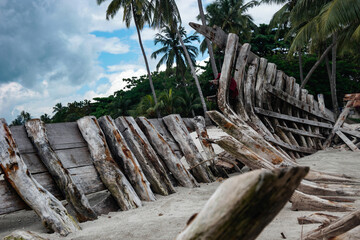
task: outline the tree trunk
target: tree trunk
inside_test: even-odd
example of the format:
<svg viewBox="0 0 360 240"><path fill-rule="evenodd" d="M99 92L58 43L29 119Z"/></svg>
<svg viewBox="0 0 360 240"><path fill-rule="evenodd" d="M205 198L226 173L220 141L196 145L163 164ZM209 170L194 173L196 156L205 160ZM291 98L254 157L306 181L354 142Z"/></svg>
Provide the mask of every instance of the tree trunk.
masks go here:
<svg viewBox="0 0 360 240"><path fill-rule="evenodd" d="M151 74L147 58L142 42L140 31L138 24L136 20L136 15L133 5L132 7L134 22L136 27L139 43L143 56L145 62L146 68L148 74L150 87L151 89L154 100L155 105L157 105L157 101L156 92L155 92ZM159 111L157 109L156 111L157 117L160 118L161 116Z"/></svg>
<svg viewBox="0 0 360 240"><path fill-rule="evenodd" d="M162 118L167 127L169 131L177 142L181 150L184 154L186 160L191 168L198 164L192 171L195 178L198 182L210 183L215 180L210 170L207 165L201 164L203 165L198 165L199 163L204 161L201 155L191 137L186 127L183 122L181 116L173 114Z"/></svg>
<svg viewBox="0 0 360 240"><path fill-rule="evenodd" d="M289 199L301 180L307 174L308 167L296 167L272 171L266 170L257 170L231 178L225 181L210 198L202 210L196 215L190 219L186 228L177 236L176 240L201 239L225 239L229 240L242 239L250 240L255 239L261 232L273 219L283 207Z"/></svg>
<svg viewBox="0 0 360 240"><path fill-rule="evenodd" d="M299 69L300 77L300 81L302 84L304 80L303 75L303 67L302 58L302 54L301 47L299 51L298 50L299 60Z"/></svg>
<svg viewBox="0 0 360 240"><path fill-rule="evenodd" d="M45 125L40 119L33 119L25 123L25 127L28 135L30 139L35 147L39 155L41 160L49 171L60 190L65 197L68 202L74 209L77 215L77 219L82 222L85 221L97 219L97 215L91 207L87 198L84 193L81 189L74 181L67 169L65 169L57 154L53 150L49 143L46 130Z"/></svg>
<svg viewBox="0 0 360 240"><path fill-rule="evenodd" d="M339 107L337 99L336 84L336 67L337 49L337 35L336 32L333 36L333 45L334 45L332 49L332 71L331 80L330 84L332 101L334 112L337 118L338 115L339 117Z"/></svg>
<svg viewBox="0 0 360 240"><path fill-rule="evenodd" d="M310 70L306 76L304 80L301 85L301 88L305 88L304 87L307 83L313 73L320 64L324 59L330 51L335 45L333 42L323 53L321 56Z"/></svg>
<svg viewBox="0 0 360 240"><path fill-rule="evenodd" d="M165 196L176 192L168 177L165 169L155 151L151 146L147 139L135 121L133 117L120 117L115 120L115 123L118 127L120 131L123 135L129 146L139 162L146 176L150 183L150 185L154 192Z"/></svg>
<svg viewBox="0 0 360 240"><path fill-rule="evenodd" d="M206 43L207 45L210 61L214 77L214 79L216 79L218 75L218 72L217 67L215 61L212 44L211 43L209 40L210 39L205 38ZM204 13L202 4L202 0L198 0L198 5L201 19L203 27L204 26L206 26L206 22Z"/></svg>
<svg viewBox="0 0 360 240"><path fill-rule="evenodd" d="M151 144L173 175L180 185L184 187L197 187L198 185L196 181L190 173L186 169L175 154L168 143L164 139L150 122L144 117L140 117L136 119L136 121L141 129L144 133Z"/></svg>
<svg viewBox="0 0 360 240"><path fill-rule="evenodd" d="M80 228L61 203L61 202L39 184L32 176L20 155L19 151L13 138L10 130L4 119L0 119L0 167L2 168L5 178L19 195L26 203L26 204L32 208L41 219L44 226L49 229L58 233L64 237L70 233L74 232Z"/></svg>
<svg viewBox="0 0 360 240"><path fill-rule="evenodd" d="M195 69L192 63L191 59L183 41L178 29L176 25L174 23L174 26L173 26L175 29L178 37L183 49L189 66L190 66L191 72L194 78L195 82L200 98L202 106L204 113L205 119L208 119L207 114L206 116L207 109L205 101L201 88L199 81L197 77Z"/></svg>
<svg viewBox="0 0 360 240"><path fill-rule="evenodd" d="M77 120L78 127L81 133L87 143L94 165L99 174L102 181L115 199L121 210L128 210L142 206L141 200L137 195L135 191L112 157L103 132L100 127L95 117L91 116L87 116Z"/></svg>
<svg viewBox="0 0 360 240"><path fill-rule="evenodd" d="M109 116L104 116L99 118L99 122L100 126L104 133L108 144L110 148L112 155L121 168L124 173L127 177L140 199L144 201L155 201L156 199L150 188L150 184L145 176L141 167L131 150L129 148L124 138L121 134L119 130L116 126L114 120Z"/></svg>

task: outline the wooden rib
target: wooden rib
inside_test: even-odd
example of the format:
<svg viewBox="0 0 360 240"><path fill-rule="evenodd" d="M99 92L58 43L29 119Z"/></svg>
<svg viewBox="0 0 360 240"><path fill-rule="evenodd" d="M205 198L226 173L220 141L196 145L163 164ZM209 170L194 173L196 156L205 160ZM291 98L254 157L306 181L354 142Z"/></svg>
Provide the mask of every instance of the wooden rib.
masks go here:
<svg viewBox="0 0 360 240"><path fill-rule="evenodd" d="M353 130L344 128L340 128L340 131L346 134L348 134L356 137L360 139L360 131Z"/></svg>
<svg viewBox="0 0 360 240"><path fill-rule="evenodd" d="M308 90L304 89L300 89L301 102L302 101L306 103L307 101ZM301 117L308 120L309 118L309 114L306 112L305 111L301 111ZM314 139L310 138L311 140L309 143L311 148L316 148L316 141L315 143ZM313 129L312 126L308 125L304 127L310 132L313 133Z"/></svg>
<svg viewBox="0 0 360 240"><path fill-rule="evenodd" d="M310 133L306 131L300 130L299 129L284 127L279 125L276 127L278 127L286 131L288 131L301 136L304 136L316 138L325 139L325 137L320 134L316 134Z"/></svg>
<svg viewBox="0 0 360 240"><path fill-rule="evenodd" d="M336 133L345 143L352 151L358 152L360 151L355 144L351 141L339 130Z"/></svg>
<svg viewBox="0 0 360 240"><path fill-rule="evenodd" d="M332 128L332 125L327 123L319 122L301 118L289 116L284 114L277 113L275 112L255 107L255 112L269 117L280 119L284 120L291 121L308 125L312 126L316 126L324 128Z"/></svg>
<svg viewBox="0 0 360 240"><path fill-rule="evenodd" d="M311 114L326 120L329 121L333 122L336 121L332 118L323 114L322 113L315 110L314 107L307 103L299 100L285 92L277 88L272 86L269 84L265 84L265 90L269 92L276 97L281 99L286 102L303 111L305 111Z"/></svg>
<svg viewBox="0 0 360 240"><path fill-rule="evenodd" d="M314 96L310 94L308 94L307 97L307 103L314 108L315 111L319 112L319 108L318 105L316 106L317 103L315 103L314 98ZM316 144L316 145L318 149L322 149L322 144L320 139L316 138L314 139L313 139ZM313 132L311 133L320 134L320 129L317 127L312 127ZM318 121L318 119L312 115L309 115L309 119L314 121Z"/></svg>
<svg viewBox="0 0 360 240"><path fill-rule="evenodd" d="M268 138L265 136L264 138L268 141L277 145L283 148L296 152L300 152L307 153L311 154L316 152L316 150L312 148L309 148L297 146L286 143L281 141L282 140L277 140L273 138Z"/></svg>

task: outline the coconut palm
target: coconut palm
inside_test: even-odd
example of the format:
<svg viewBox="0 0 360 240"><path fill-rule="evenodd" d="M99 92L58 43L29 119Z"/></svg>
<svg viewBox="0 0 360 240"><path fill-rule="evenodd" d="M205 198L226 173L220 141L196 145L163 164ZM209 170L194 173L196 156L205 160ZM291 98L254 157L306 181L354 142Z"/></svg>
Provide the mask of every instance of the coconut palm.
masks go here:
<svg viewBox="0 0 360 240"><path fill-rule="evenodd" d="M152 58L156 59L159 55L163 54L159 61L157 65L157 70L162 64L166 64L167 70L170 70L175 62L176 66L176 76L183 81L185 73L187 67L184 50L181 45L178 37L177 36L176 32L169 27L168 26L164 26L160 33L156 34L154 42L155 45L160 44L164 46L159 49L153 52L151 56ZM179 30L180 35L183 39L186 48L189 53L192 62L194 65L196 61L196 57L198 54L198 49L194 46L190 44L194 41L199 41L199 37L195 34L187 37L185 29L182 26Z"/></svg>
<svg viewBox="0 0 360 240"><path fill-rule="evenodd" d="M148 62L145 51L143 46L140 32L143 28L145 24L151 22L151 16L153 12L153 5L147 0L112 0L108 6L106 13L106 19L109 20L109 17L113 18L122 7L123 11L123 20L125 23L127 28L129 28L132 20L133 20L136 28L140 47L142 52L146 67L149 79L150 86L155 104L157 103L157 99ZM99 5L107 0L96 0ZM157 117L160 117L159 113Z"/></svg>

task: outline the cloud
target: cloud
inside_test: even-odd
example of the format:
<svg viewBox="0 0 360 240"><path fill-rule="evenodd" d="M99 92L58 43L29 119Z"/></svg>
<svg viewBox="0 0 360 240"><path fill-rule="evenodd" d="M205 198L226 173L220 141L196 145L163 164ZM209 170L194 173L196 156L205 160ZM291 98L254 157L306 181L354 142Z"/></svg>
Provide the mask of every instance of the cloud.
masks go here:
<svg viewBox="0 0 360 240"><path fill-rule="evenodd" d="M155 35L157 33L159 33L159 30L157 29L148 28L144 28L141 32L141 39L144 41L154 41ZM138 36L136 31L134 34L130 36L130 39L138 41Z"/></svg>

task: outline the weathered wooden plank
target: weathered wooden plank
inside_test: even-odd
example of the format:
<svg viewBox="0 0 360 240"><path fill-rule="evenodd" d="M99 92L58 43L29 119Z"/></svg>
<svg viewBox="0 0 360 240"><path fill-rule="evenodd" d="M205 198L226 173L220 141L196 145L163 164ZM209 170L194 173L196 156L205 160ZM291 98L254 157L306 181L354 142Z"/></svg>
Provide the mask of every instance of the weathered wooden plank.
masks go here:
<svg viewBox="0 0 360 240"><path fill-rule="evenodd" d="M334 127L330 124L328 123L319 122L301 118L290 116L263 109L255 107L255 112L266 116L280 119L284 120L291 121L304 124L326 128L330 128Z"/></svg>
<svg viewBox="0 0 360 240"><path fill-rule="evenodd" d="M177 114L174 114L163 117L163 120L172 135L179 145L181 149L184 154L186 160L191 168L197 165L198 166L192 169L192 172L195 178L199 182L203 182L208 183L214 181L215 179L211 171L207 165L198 165L201 162L205 160L201 155L191 137L181 118L181 116Z"/></svg>
<svg viewBox="0 0 360 240"><path fill-rule="evenodd" d="M40 158L49 171L56 183L58 187L65 197L68 202L74 209L76 213L77 219L80 221L85 221L97 219L97 215L91 207L87 198L82 190L76 183L71 176L68 170L64 168L63 164L57 155L53 150L50 145L47 135L44 123L39 119L33 119L25 122L25 127L29 137L33 143L39 154Z"/></svg>
<svg viewBox="0 0 360 240"><path fill-rule="evenodd" d="M170 146L173 151L174 151L176 155L179 159L183 157L184 156L179 146L173 137L167 129L162 119L148 119L148 120L156 129L166 141Z"/></svg>
<svg viewBox="0 0 360 240"><path fill-rule="evenodd" d="M360 139L360 131L353 130L344 128L343 126L341 129L340 127L340 131L346 134L348 134L356 137Z"/></svg>
<svg viewBox="0 0 360 240"><path fill-rule="evenodd" d="M357 146L351 141L339 130L336 133L345 143L352 151L358 152L360 151L358 147L357 149Z"/></svg>
<svg viewBox="0 0 360 240"><path fill-rule="evenodd" d="M284 127L279 125L277 126L275 126L282 129L283 130L291 132L295 134L301 135L302 136L306 136L316 138L325 139L325 137L320 134L318 134L310 133L306 131L293 128Z"/></svg>
<svg viewBox="0 0 360 240"><path fill-rule="evenodd" d="M326 115L325 106L324 95L322 94L318 94L317 96L319 104L319 108L320 112L324 115Z"/></svg>
<svg viewBox="0 0 360 240"><path fill-rule="evenodd" d="M45 227L58 233L63 236L65 236L72 232L74 232L80 228L74 220L68 213L59 200L58 200L46 190L34 179L21 158L19 151L13 138L11 132L4 119L0 119L0 165L5 175L5 178L22 198L38 215L41 219Z"/></svg>
<svg viewBox="0 0 360 240"><path fill-rule="evenodd" d="M168 177L165 169L161 161L143 133L135 121L133 117L120 117L115 120L115 123L118 127L124 137L130 148L136 157L140 164L146 176L149 181L154 192L163 195L168 195L175 192L175 190Z"/></svg>
<svg viewBox="0 0 360 240"><path fill-rule="evenodd" d="M76 183L82 190L85 194L89 194L101 191L107 189L101 181L93 165L89 166L85 166L76 168L67 169ZM18 195L4 180L0 180L0 215L12 212L23 209L27 207L25 203L21 199ZM32 175L35 180L44 188L60 200L64 199L58 188L48 172L37 174Z"/></svg>
<svg viewBox="0 0 360 240"><path fill-rule="evenodd" d="M175 178L180 184L181 186L186 187L194 187L198 186L196 181L183 165L170 146L155 128L145 117L137 117L136 121L138 125L149 141L155 150L162 159Z"/></svg>
<svg viewBox="0 0 360 240"><path fill-rule="evenodd" d="M307 112L313 115L321 118L331 122L335 122L335 120L329 116L323 114L323 113L316 111L315 110L311 105L299 100L285 92L270 85L271 84L266 83L264 86L266 90L275 96L299 109Z"/></svg>
<svg viewBox="0 0 360 240"><path fill-rule="evenodd" d="M119 206L123 210L127 210L133 208L140 207L142 204L134 189L119 168L112 157L108 146L106 142L105 136L100 127L95 117L91 116L87 116L77 120L78 126L85 140L88 144L89 148L95 167L99 174L102 181L109 190Z"/></svg>
<svg viewBox="0 0 360 240"><path fill-rule="evenodd" d="M313 213L312 215L306 216L298 217L298 223L302 225L307 224L321 223L322 224L325 226L329 225L332 222L338 219L340 217L327 214L321 213Z"/></svg>
<svg viewBox="0 0 360 240"><path fill-rule="evenodd" d="M273 138L268 138L265 136L264 138L268 141L286 149L293 151L306 153L311 154L316 152L317 150L315 149L303 147L292 145L284 142L280 140L277 140Z"/></svg>
<svg viewBox="0 0 360 240"><path fill-rule="evenodd" d="M228 179L223 183L211 197L202 210L192 219L184 230L177 236L176 240L201 239L225 239L229 240L242 239L251 240L256 238L267 224L271 222L272 220L283 207L291 196L303 177L305 176L309 169L302 167L295 167L275 171L263 170L257 170Z"/></svg>
<svg viewBox="0 0 360 240"><path fill-rule="evenodd" d="M111 117L107 115L99 118L99 122L100 126L104 133L109 147L113 157L116 162L117 162L136 192L140 199L146 201L155 201L156 199L150 187L150 184L147 179L140 165L135 156L129 148L124 138Z"/></svg>

